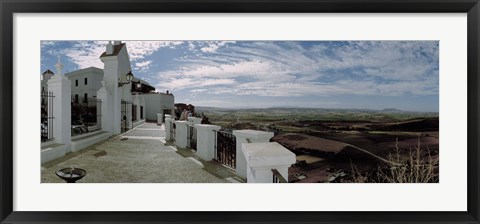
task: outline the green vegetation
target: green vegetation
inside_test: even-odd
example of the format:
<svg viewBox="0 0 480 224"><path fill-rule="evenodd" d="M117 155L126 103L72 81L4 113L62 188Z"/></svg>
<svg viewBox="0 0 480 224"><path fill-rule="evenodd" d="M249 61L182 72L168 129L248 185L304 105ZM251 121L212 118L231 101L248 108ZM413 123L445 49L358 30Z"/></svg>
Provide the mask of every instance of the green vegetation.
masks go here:
<svg viewBox="0 0 480 224"><path fill-rule="evenodd" d="M245 122L267 122L290 121L297 121L301 120L310 121L314 120L323 121L358 121L381 122L392 122L403 121L418 118L438 117L438 113L429 113L411 112L395 111L357 110L331 109L294 108L278 108L256 109L230 109L208 108L202 108L200 107L196 109L200 113L204 113L212 121L227 121L234 122L238 121Z"/></svg>

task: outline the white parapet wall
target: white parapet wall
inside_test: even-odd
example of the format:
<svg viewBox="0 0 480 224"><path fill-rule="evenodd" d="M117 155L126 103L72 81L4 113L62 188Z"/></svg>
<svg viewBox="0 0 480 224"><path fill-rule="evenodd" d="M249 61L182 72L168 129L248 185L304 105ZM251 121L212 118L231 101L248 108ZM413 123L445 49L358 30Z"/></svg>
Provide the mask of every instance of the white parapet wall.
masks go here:
<svg viewBox="0 0 480 224"><path fill-rule="evenodd" d="M74 152L88 147L105 140L109 138L112 135L108 132L100 131L96 131L98 132L94 132L83 135L77 136L76 137L72 139L71 147L71 151Z"/></svg>
<svg viewBox="0 0 480 224"><path fill-rule="evenodd" d="M176 128L175 131L175 143L178 147L182 148L186 148L187 146L187 131L188 127L187 125L191 124L190 122L186 121L175 121Z"/></svg>
<svg viewBox="0 0 480 224"><path fill-rule="evenodd" d="M220 126L203 124L195 124L194 127L196 128L197 132L197 150L196 154L202 159L206 161L208 161L214 159L215 155L214 154L215 148L214 150L215 144L215 132L213 131L217 131L221 128Z"/></svg>
<svg viewBox="0 0 480 224"><path fill-rule="evenodd" d="M41 164L48 162L61 157L65 156L67 150L67 145L61 144L50 144L52 145L42 146L41 151Z"/></svg>
<svg viewBox="0 0 480 224"><path fill-rule="evenodd" d="M236 138L236 169L237 175L242 176L240 177L247 178L247 165L245 157L242 151L242 144L249 143L261 143L268 142L274 136L274 132L269 132L253 130L236 130L232 132Z"/></svg>
<svg viewBox="0 0 480 224"><path fill-rule="evenodd" d="M194 124L193 125L197 124L201 124L202 118L194 117L189 117L186 119L190 122Z"/></svg>
<svg viewBox="0 0 480 224"><path fill-rule="evenodd" d="M273 183L273 176L272 169L276 169L288 182L288 168L296 162L295 154L276 142L268 142L264 143L252 143L242 144L242 153L246 159L247 167L247 183Z"/></svg>

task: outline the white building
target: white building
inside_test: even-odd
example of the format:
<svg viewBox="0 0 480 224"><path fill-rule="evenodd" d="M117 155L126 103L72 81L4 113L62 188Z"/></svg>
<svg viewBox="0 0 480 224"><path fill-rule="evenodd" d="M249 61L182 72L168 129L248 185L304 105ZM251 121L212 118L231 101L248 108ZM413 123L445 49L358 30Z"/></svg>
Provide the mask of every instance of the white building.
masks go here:
<svg viewBox="0 0 480 224"><path fill-rule="evenodd" d="M132 128L135 124L146 120L153 121L157 121L157 114L173 114L174 108L174 98L173 94L161 93L154 92L155 88L145 81L135 77L130 83L126 83L125 76L128 72L131 72L131 66L126 44L116 41L107 45L106 50L99 58L104 64L104 69L94 67L90 67L66 73L64 74L71 82L71 96L77 103L88 98L97 98L98 92L102 87L102 81L106 84L106 88L119 98L114 97L115 101L112 106L113 109L121 114L117 115L113 112L106 116L113 116L116 121L121 119L122 122L111 129L112 133L117 133L119 129L117 126L126 124L128 129ZM48 91L48 80L55 75L52 71L48 70L42 73L41 81L42 91ZM119 88L112 88L115 86Z"/></svg>
<svg viewBox="0 0 480 224"><path fill-rule="evenodd" d="M169 114L173 115L174 113L174 98L172 94L162 93L149 93L143 95L146 103L150 108L146 111L146 120L152 121L156 121L157 119L157 114L160 113L164 116L165 114ZM162 122L164 119L163 117Z"/></svg>
<svg viewBox="0 0 480 224"><path fill-rule="evenodd" d="M101 82L103 79L103 70L95 67L89 67L87 68L81 69L73 72L65 73L65 75L71 82L71 87L72 95L77 101L82 98L96 97L97 92L101 87Z"/></svg>

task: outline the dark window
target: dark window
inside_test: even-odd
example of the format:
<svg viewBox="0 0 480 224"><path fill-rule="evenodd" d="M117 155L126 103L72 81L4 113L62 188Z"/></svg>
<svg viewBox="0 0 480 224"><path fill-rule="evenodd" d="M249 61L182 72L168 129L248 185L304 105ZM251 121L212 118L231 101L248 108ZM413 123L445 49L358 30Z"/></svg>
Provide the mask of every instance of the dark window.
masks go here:
<svg viewBox="0 0 480 224"><path fill-rule="evenodd" d="M88 95L86 92L84 95L84 102L86 103L88 100Z"/></svg>
<svg viewBox="0 0 480 224"><path fill-rule="evenodd" d="M44 87L42 87L42 92L44 92Z"/></svg>
<svg viewBox="0 0 480 224"><path fill-rule="evenodd" d="M84 78L84 83L86 86L88 82L87 79L88 78Z"/></svg>
<svg viewBox="0 0 480 224"><path fill-rule="evenodd" d="M75 94L75 103L78 103L79 99L78 94Z"/></svg>
<svg viewBox="0 0 480 224"><path fill-rule="evenodd" d="M140 106L140 119L143 119L143 106Z"/></svg>
<svg viewBox="0 0 480 224"><path fill-rule="evenodd" d="M78 80L75 80L75 86L78 86Z"/></svg>

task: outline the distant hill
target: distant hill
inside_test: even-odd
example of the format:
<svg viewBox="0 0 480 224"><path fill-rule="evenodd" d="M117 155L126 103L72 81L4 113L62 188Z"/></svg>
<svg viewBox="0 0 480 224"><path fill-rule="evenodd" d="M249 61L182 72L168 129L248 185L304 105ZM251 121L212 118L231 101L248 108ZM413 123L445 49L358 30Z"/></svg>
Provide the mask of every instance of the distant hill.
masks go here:
<svg viewBox="0 0 480 224"><path fill-rule="evenodd" d="M380 113L384 113L389 114L387 113L414 114L424 114L430 116L438 116L438 112L429 112L407 111L401 110L394 108L386 108L381 110L369 109L355 109L333 108L318 108L298 107L278 106L266 108L231 108L211 107L197 106L196 109L198 111L208 111L212 112L219 111L236 111L240 112L245 111L254 111L258 112L261 111L265 112L272 111L305 111L328 112L342 112L340 113L349 112L357 112Z"/></svg>

